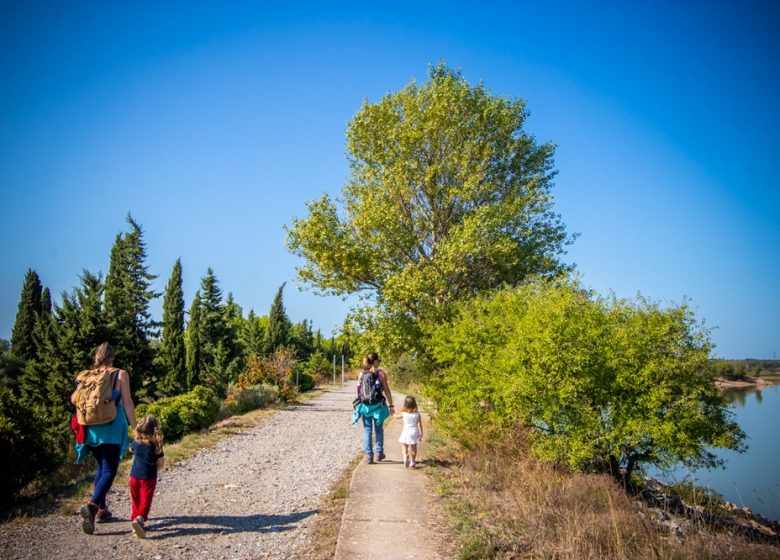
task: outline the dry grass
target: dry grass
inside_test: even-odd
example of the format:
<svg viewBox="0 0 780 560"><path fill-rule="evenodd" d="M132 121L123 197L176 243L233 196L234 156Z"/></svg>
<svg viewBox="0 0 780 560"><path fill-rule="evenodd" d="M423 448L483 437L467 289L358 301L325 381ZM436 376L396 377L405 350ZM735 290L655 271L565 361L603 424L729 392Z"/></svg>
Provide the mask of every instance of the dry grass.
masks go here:
<svg viewBox="0 0 780 560"><path fill-rule="evenodd" d="M649 510L626 494L610 477L598 475L573 475L529 458L523 454L524 445L519 441L503 450L467 453L438 437L430 451L435 464L434 479L444 501L459 540L459 556L461 560L498 558L601 559L760 559L780 558L780 547L750 543L690 521L670 519L662 512Z"/></svg>
<svg viewBox="0 0 780 560"><path fill-rule="evenodd" d="M310 560L329 560L334 558L346 500L349 494L349 489L353 472L362 459L364 455L360 452L345 469L333 486L329 495L323 499L318 512L309 529L310 547L300 552L299 558Z"/></svg>

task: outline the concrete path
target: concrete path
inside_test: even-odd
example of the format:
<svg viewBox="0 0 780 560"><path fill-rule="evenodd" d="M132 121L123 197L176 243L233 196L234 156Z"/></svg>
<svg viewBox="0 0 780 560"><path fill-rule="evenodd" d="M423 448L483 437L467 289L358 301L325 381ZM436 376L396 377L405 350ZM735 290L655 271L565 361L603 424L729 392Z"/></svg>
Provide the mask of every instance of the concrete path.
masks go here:
<svg viewBox="0 0 780 560"><path fill-rule="evenodd" d="M438 517L432 510L433 502L430 486L425 471L428 457L426 440L430 431L430 418L423 412L424 441L418 446L418 465L413 469L404 467L398 438L402 428L402 420L393 418L385 427L385 461L370 465L362 461L353 473L336 548L335 560L370 559L400 559L438 560L442 558L442 538L436 529L434 519Z"/></svg>

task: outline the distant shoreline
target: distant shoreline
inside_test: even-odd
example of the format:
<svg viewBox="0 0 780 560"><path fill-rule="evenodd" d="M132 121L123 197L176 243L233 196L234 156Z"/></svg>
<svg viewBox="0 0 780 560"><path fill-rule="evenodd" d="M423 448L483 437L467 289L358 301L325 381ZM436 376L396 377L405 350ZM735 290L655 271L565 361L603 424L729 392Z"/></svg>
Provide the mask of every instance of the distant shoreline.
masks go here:
<svg viewBox="0 0 780 560"><path fill-rule="evenodd" d="M748 388L762 388L776 384L780 379L775 378L769 379L761 377L752 377L747 375L737 379L717 378L716 379L715 383L718 388L725 389Z"/></svg>

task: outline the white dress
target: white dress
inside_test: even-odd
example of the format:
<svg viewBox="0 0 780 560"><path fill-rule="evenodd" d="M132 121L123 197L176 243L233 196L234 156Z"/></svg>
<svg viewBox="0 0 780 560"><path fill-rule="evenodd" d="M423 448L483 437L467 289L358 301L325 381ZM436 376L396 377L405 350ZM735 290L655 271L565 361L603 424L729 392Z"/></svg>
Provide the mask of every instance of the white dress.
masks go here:
<svg viewBox="0 0 780 560"><path fill-rule="evenodd" d="M403 422L403 429L399 439L399 443L406 444L415 444L419 443L421 439L418 427L418 422L420 418L420 412L415 412L411 413L407 412L402 412Z"/></svg>

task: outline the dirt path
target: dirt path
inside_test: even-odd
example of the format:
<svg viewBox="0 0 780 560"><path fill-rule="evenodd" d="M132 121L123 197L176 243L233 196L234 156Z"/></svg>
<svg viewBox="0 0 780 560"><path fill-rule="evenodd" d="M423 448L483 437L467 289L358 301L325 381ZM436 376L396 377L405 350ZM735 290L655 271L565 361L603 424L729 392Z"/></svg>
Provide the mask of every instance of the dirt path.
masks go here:
<svg viewBox="0 0 780 560"><path fill-rule="evenodd" d="M98 525L94 536L82 533L78 514L17 520L0 527L0 559L80 558L129 559L290 559L309 545L308 530L322 498L360 450L360 431L349 424L354 382L326 391L322 397L279 411L254 428L228 438L188 460L161 471L151 513L146 541L135 538L130 529L127 481L117 480L108 499L117 521Z"/></svg>

